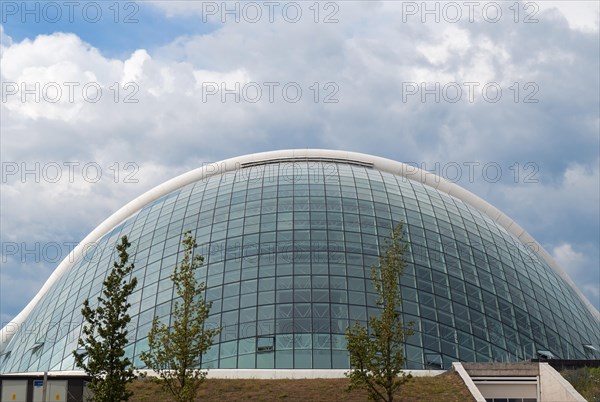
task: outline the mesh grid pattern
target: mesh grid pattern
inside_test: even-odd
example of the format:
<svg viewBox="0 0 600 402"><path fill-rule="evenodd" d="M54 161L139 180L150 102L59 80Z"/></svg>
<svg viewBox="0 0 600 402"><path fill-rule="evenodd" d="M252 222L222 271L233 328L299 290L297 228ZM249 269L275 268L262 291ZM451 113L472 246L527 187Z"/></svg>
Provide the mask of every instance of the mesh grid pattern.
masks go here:
<svg viewBox="0 0 600 402"><path fill-rule="evenodd" d="M130 341L126 351L139 369L144 367L138 356L147 348L147 334L155 314L168 323L175 298L169 275L182 257L182 233L190 229L200 245L196 250L206 261L197 274L207 285L206 297L214 303L207 325L222 326L223 331L199 364L211 368L349 368L344 333L347 326L356 320L366 323L369 316L377 313L374 290L369 278L371 265L377 264L380 249L394 224L404 220L406 239L410 245L406 257L408 264L401 280L404 322L415 321L415 334L406 341L407 368L448 368L452 361L514 361L535 357L537 350L547 350L562 358L586 358L585 344L600 345L600 325L575 293L535 252L474 207L425 185L371 168L342 162L274 162L216 175L183 187L145 206L104 236L60 278L36 306L0 358L1 373L75 369L72 354L81 331L83 299L89 298L93 305L102 290L102 283L116 258L115 245L124 234L132 244L129 253L139 285L131 297Z"/></svg>

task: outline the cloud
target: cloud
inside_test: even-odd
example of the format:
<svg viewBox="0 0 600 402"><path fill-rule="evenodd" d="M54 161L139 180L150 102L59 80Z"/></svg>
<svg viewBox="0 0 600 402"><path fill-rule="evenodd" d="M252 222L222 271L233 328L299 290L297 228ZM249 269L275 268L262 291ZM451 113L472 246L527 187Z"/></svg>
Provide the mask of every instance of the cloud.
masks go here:
<svg viewBox="0 0 600 402"><path fill-rule="evenodd" d="M431 63L435 65L441 64L447 62L450 56L454 56L457 54L464 54L472 45L470 40L468 31L451 26L443 31L443 38L439 43L431 44L428 43L422 46L417 46L417 50L421 52L427 59Z"/></svg>
<svg viewBox="0 0 600 402"><path fill-rule="evenodd" d="M0 25L0 48L9 47L12 43L12 38L5 33L4 27L1 23Z"/></svg>
<svg viewBox="0 0 600 402"><path fill-rule="evenodd" d="M554 258L561 267L569 274L576 274L581 268L585 260L584 254L574 251L572 245L567 243L565 243L555 247L552 251L552 254Z"/></svg>
<svg viewBox="0 0 600 402"><path fill-rule="evenodd" d="M2 27L2 84L16 83L18 92L2 103L2 159L18 171L2 180L2 237L11 241L77 241L128 201L165 180L206 163L248 153L283 148L330 148L364 152L417 164L442 175L451 162L464 168L458 182L506 212L550 250L568 243L575 256L584 255L576 282L583 288L593 282L598 265L598 87L598 36L585 29L573 29L559 10L540 10L539 24L515 24L507 10L501 23L492 24L479 18L474 22L423 24L419 16L403 22L402 6L394 2L341 2L335 16L337 23L323 23L325 9L320 9L319 24L305 2L301 21L290 23L279 12L274 22L225 22L209 33L182 36L158 50L138 49L120 57L109 57L76 35L62 32L13 42ZM21 86L32 88L39 85L77 83L74 101L64 95L55 103L42 94L39 102L22 102ZM195 15L201 21L201 4L194 2L157 2L166 15ZM499 182L489 180L482 168L487 163L496 163L503 169ZM103 96L96 102L82 96L83 85L100 86ZM496 102L484 99L484 86L500 86L503 96ZM18 295L8 308L14 313L29 300ZM62 178L56 182L48 180L56 163L61 168ZM479 163L471 181L465 163ZM96 164L103 171L100 180L91 180ZM533 163L535 183L524 181L533 172L524 165ZM125 183L125 177L133 172L137 183ZM463 96L454 103L452 96L458 87ZM471 102L467 83L476 83ZM2 269L18 272L18 263ZM69 166L74 166L74 179L69 181ZM3 315L7 306L3 291Z"/></svg>
<svg viewBox="0 0 600 402"><path fill-rule="evenodd" d="M123 62L104 58L97 49L91 47L72 34L59 33L52 35L40 35L34 41L26 40L6 48L2 57L2 83L7 90L3 102L3 107L9 111L33 120L41 118L74 122L93 119L89 112L89 104L95 102L97 97L102 97L102 86L107 92L109 83L118 81Z"/></svg>
<svg viewBox="0 0 600 402"><path fill-rule="evenodd" d="M519 216L523 226L534 232L544 232L549 242L556 244L560 243L559 239L566 233L571 237L582 241L597 238L597 226L600 219L600 212L598 208L600 201L599 187L600 179L600 160L596 159L587 164L572 163L561 174L555 177L548 171L544 171L544 166L538 166L538 173L531 175L532 170L528 170L533 182L525 182L525 177L521 176L522 181L519 186L502 186L501 191L496 193L501 194L500 203L508 206L509 212Z"/></svg>
<svg viewBox="0 0 600 402"><path fill-rule="evenodd" d="M597 306L597 302L600 298L600 285L597 283L600 282L600 278L598 281L589 283L587 284L583 284L582 287L583 292L587 295L588 301L589 299L592 303L596 302L595 306L596 304Z"/></svg>
<svg viewBox="0 0 600 402"><path fill-rule="evenodd" d="M176 1L170 1L166 3L162 1L149 1L148 4L150 4L165 12L168 17L171 17L177 15L188 15L191 13L199 15L202 15L202 9L203 7L201 3L192 2L175 0Z"/></svg>
<svg viewBox="0 0 600 402"><path fill-rule="evenodd" d="M599 15L600 15L598 2L580 1L554 1L550 2L540 2L533 6L533 3L526 12L531 14L537 6L541 11L552 10L559 12L568 22L571 29L587 32L598 32L599 26Z"/></svg>
<svg viewBox="0 0 600 402"><path fill-rule="evenodd" d="M572 244L564 243L555 247L551 250L551 254L556 261L574 281L580 284L580 288L583 293L593 305L597 306L600 301L600 270L595 263L594 258L589 255L585 252L575 250Z"/></svg>

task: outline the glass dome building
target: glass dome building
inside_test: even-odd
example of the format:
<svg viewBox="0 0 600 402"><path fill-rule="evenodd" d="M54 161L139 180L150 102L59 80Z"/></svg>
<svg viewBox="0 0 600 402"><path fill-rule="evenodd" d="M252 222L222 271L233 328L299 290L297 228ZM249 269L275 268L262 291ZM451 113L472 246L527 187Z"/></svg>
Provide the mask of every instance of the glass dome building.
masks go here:
<svg viewBox="0 0 600 402"><path fill-rule="evenodd" d="M415 322L415 334L408 339L405 349L408 369L448 368L453 361L517 361L536 357L541 350L560 358L584 359L600 347L600 316L546 251L511 219L473 194L432 174L398 162L358 153L320 150L292 150L248 155L206 166L170 180L129 203L99 226L62 262L30 304L0 332L0 373L16 373L75 370L72 354L82 327L81 305L86 297L95 302L115 258L115 245L124 234L129 237L138 285L132 296L130 342L126 351L139 369L144 367L138 355L147 348L147 334L155 315L168 322L175 297L169 276L182 255L182 233L190 229L206 262L198 273L207 286L206 297L213 302L209 322L224 329L209 352L202 357L202 367L229 369L348 369L349 361L344 335L346 327L355 320L364 322L378 313L369 274L393 225L405 221L405 237L409 245L406 270L401 280L403 320Z"/></svg>

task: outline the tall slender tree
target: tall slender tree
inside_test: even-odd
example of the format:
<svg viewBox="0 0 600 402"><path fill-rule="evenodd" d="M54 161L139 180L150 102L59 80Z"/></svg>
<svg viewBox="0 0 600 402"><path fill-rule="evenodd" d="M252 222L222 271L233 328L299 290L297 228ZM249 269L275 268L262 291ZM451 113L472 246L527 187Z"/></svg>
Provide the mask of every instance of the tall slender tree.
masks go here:
<svg viewBox="0 0 600 402"><path fill-rule="evenodd" d="M221 328L207 328L204 323L209 314L212 302L207 302L203 295L206 287L204 282L199 282L195 276L196 270L203 264L203 257L199 255L193 255L194 248L198 245L188 230L184 235L183 244L185 248L184 256L180 265L176 266L171 277L174 284L175 290L180 299L175 304L171 315L172 321L172 327L160 322L159 317L155 317L150 331L148 335L149 345L149 350L142 353L141 358L149 369L153 369L162 380L163 388L172 394L177 402L189 402L193 401L199 387L208 373L200 368L201 356L209 349L213 342L213 338L221 332Z"/></svg>
<svg viewBox="0 0 600 402"><path fill-rule="evenodd" d="M92 379L89 387L93 394L93 400L99 402L112 402L128 400L132 393L127 390L127 383L133 381L136 377L132 363L125 355L124 349L128 341L128 333L127 326L131 319L127 311L131 305L127 301L137 284L136 277L127 280L134 268L133 264L128 264L129 255L127 251L130 245L126 235L116 247L119 254L119 262L115 261L113 268L103 284L102 296L98 298L98 306L94 308L90 307L89 299L85 300L81 312L86 323L83 327L83 334L78 340L78 346L86 352L73 351L76 366L83 369Z"/></svg>
<svg viewBox="0 0 600 402"><path fill-rule="evenodd" d="M381 315L369 317L368 328L358 322L346 330L347 346L350 356L351 371L345 372L350 381L348 390L359 389L366 389L370 400L392 402L394 398L394 393L411 377L402 371L405 360L404 353L404 345L407 337L413 334L413 322L405 327L400 317L401 299L399 279L403 272L405 264L404 255L409 245L404 242L403 229L403 224L401 223L393 228L390 236L386 241L385 248L380 256L378 266L371 269L371 278L378 296L377 304L381 309Z"/></svg>

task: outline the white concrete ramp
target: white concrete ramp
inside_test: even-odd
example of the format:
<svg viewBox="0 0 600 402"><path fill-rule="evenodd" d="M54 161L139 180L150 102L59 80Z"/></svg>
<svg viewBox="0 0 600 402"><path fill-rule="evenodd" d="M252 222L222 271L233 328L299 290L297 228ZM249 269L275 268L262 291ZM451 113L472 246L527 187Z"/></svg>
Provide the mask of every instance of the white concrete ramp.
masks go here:
<svg viewBox="0 0 600 402"><path fill-rule="evenodd" d="M518 363L459 363L455 362L452 367L461 377L477 402L494 402L498 400L519 400L523 402L582 402L586 401L556 370L547 363L524 362Z"/></svg>

